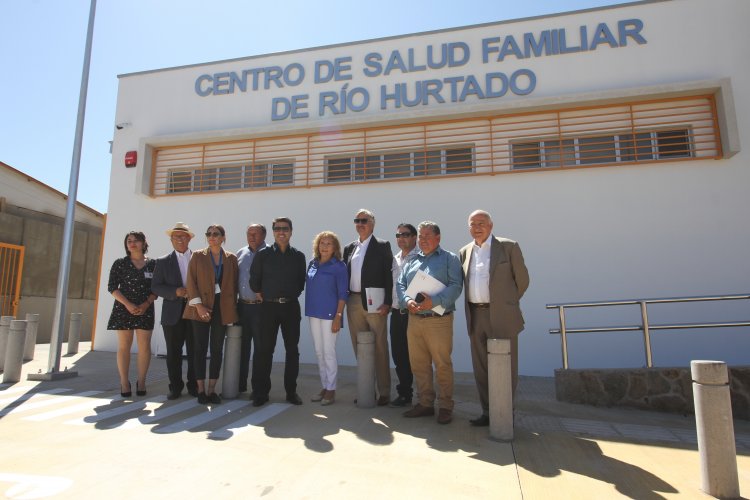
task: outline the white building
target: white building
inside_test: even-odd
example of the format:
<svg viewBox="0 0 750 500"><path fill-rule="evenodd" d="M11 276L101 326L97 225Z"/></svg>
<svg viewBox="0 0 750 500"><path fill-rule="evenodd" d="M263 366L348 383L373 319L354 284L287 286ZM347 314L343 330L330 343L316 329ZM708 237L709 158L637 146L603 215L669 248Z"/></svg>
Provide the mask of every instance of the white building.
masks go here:
<svg viewBox="0 0 750 500"><path fill-rule="evenodd" d="M674 0L631 3L617 6L124 75L120 77L108 213L96 329L96 349L116 349L115 337L105 330L113 299L106 291L108 266L123 253L122 238L130 228L145 231L154 257L172 249L163 231L177 221L186 221L199 235L214 221L227 227L229 251L242 247L249 222L269 224L274 216L289 216L295 225L292 243L309 257L312 237L324 228L338 232L344 244L356 237L351 219L359 207L371 208L377 216L376 235L392 240L398 222L432 219L442 227L442 246L455 252L469 240L466 218L473 209L484 208L494 215L495 233L519 241L531 274L531 286L522 301L527 326L520 340L521 373L547 376L560 365L560 339L547 331L557 326L557 314L546 303L632 298L710 295L747 292L750 287L750 233L746 219L750 209L750 159L739 145L750 143L750 36L746 27L750 1ZM742 329L654 332L654 363L661 366L684 365L691 359L721 359L733 364L748 364L750 337ZM570 352L572 367L643 366L642 336L637 333L571 335ZM747 305L732 304L652 309L652 321L673 322L747 319ZM455 319L454 362L456 371L471 371L469 348L461 303ZM610 310L569 317L571 324L639 323L640 317L636 308L620 314ZM302 362L314 362L313 347L303 318L301 348ZM349 341L338 342L340 362L354 364ZM123 166L128 151L138 152L135 169ZM202 236L193 240L193 249L206 246ZM158 325L153 343L164 342Z"/></svg>

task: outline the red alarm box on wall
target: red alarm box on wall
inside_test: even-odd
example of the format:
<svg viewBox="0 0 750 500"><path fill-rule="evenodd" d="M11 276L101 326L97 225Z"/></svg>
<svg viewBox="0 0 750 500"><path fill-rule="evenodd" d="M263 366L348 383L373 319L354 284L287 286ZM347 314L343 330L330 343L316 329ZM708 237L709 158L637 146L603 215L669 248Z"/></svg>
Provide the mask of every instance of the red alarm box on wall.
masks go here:
<svg viewBox="0 0 750 500"><path fill-rule="evenodd" d="M137 162L137 151L128 151L125 155L125 167L129 168L131 167L135 167Z"/></svg>

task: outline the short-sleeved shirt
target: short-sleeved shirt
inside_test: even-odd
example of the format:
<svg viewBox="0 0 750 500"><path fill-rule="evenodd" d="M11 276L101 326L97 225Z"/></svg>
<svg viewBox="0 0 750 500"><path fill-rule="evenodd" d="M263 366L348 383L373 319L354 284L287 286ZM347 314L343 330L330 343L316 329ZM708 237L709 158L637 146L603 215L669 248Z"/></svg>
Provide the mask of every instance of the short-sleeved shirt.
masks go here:
<svg viewBox="0 0 750 500"><path fill-rule="evenodd" d="M146 301L151 293L151 283L156 262L153 258L148 260L142 269L137 269L133 264L129 256L115 260L111 268L107 290L111 293L119 289L125 298L134 304L139 305ZM154 324L154 307L152 303L144 314L137 316L131 314L119 301L115 300L107 327L108 330L131 330L135 329L148 330L153 330Z"/></svg>

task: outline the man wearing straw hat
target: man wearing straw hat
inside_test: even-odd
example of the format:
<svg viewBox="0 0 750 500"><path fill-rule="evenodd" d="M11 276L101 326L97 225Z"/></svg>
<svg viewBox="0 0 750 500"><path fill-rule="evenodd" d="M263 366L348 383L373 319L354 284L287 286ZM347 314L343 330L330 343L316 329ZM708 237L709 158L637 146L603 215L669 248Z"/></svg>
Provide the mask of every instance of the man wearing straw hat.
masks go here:
<svg viewBox="0 0 750 500"><path fill-rule="evenodd" d="M188 225L178 221L174 226L166 231L174 250L168 254L157 258L152 283L152 292L163 298L161 314L161 322L164 332L167 352L166 358L169 381L169 392L167 397L170 401L179 398L185 385L182 378L182 354L185 345L187 353L187 391L192 396L197 396L197 387L194 368L192 331L190 321L182 318L186 302L187 293L186 284L188 266L192 253L188 246L190 241L194 236Z"/></svg>

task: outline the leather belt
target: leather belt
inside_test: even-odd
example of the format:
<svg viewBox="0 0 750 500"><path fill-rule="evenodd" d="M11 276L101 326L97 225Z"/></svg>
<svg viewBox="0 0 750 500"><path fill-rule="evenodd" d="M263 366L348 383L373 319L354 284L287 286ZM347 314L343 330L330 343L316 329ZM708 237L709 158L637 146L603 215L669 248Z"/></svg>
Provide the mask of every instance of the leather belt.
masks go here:
<svg viewBox="0 0 750 500"><path fill-rule="evenodd" d="M475 303L469 302L469 306L473 308L480 309L487 309L491 306L490 305L489 303Z"/></svg>
<svg viewBox="0 0 750 500"><path fill-rule="evenodd" d="M408 309L406 309L392 308L393 314L398 313L402 315L405 315L409 313Z"/></svg>
<svg viewBox="0 0 750 500"><path fill-rule="evenodd" d="M361 295L361 292L354 292L350 291L350 293L349 291L350 295Z"/></svg>
<svg viewBox="0 0 750 500"><path fill-rule="evenodd" d="M420 313L412 313L413 316L416 316L420 318L443 317L450 316L453 312L451 311L452 312L447 312L443 314L442 315L434 312Z"/></svg>
<svg viewBox="0 0 750 500"><path fill-rule="evenodd" d="M239 299L239 302L245 304L253 305L254 304L258 304L262 303L262 300L259 299L253 300Z"/></svg>
<svg viewBox="0 0 750 500"><path fill-rule="evenodd" d="M294 302L294 301L298 300L295 298L291 298L279 297L281 298L268 299L264 299L266 302L279 303L281 304Z"/></svg>

